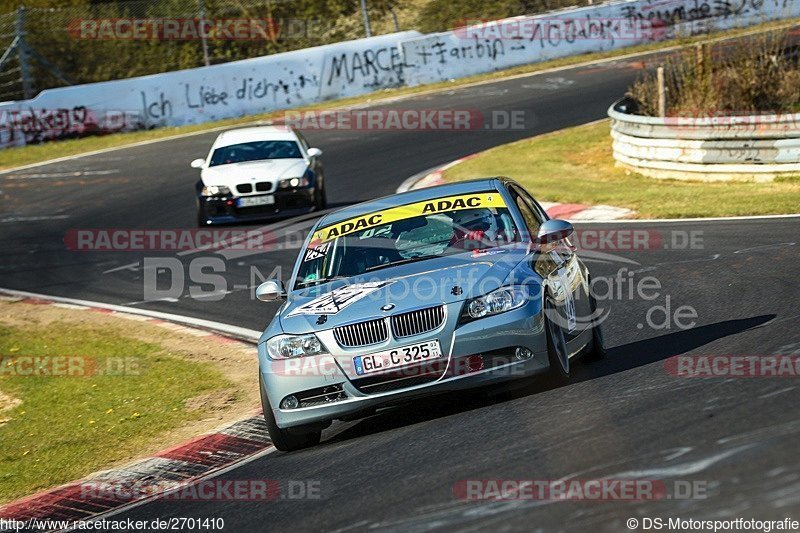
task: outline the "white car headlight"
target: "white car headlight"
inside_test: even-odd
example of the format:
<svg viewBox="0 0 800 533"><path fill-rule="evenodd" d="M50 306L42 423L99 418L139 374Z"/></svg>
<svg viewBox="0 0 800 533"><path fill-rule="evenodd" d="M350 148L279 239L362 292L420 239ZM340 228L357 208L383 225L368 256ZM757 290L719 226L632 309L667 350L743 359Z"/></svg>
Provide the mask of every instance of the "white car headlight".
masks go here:
<svg viewBox="0 0 800 533"><path fill-rule="evenodd" d="M468 320L472 320L494 315L516 309L524 305L527 300L527 293L520 287L503 287L480 297L467 301L464 310L464 318Z"/></svg>
<svg viewBox="0 0 800 533"><path fill-rule="evenodd" d="M267 341L267 351L269 356L274 359L283 359L319 355L328 353L324 346L314 333L306 335L280 335L272 338Z"/></svg>
<svg viewBox="0 0 800 533"><path fill-rule="evenodd" d="M283 189L288 188L292 188L305 187L309 185L309 179L305 176L298 177L285 179L280 180L279 184L279 188Z"/></svg>
<svg viewBox="0 0 800 533"><path fill-rule="evenodd" d="M226 186L208 185L209 186L204 186L201 192L201 196L218 196L227 195L231 193L230 188Z"/></svg>

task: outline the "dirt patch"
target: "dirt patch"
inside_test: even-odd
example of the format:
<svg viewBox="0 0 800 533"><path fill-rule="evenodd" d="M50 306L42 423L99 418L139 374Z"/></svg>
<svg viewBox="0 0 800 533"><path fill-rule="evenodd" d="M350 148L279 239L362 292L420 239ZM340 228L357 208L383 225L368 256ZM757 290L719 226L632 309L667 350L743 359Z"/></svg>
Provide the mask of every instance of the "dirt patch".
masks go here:
<svg viewBox="0 0 800 533"><path fill-rule="evenodd" d="M6 411L15 407L21 403L22 401L7 394L0 390L0 413Z"/></svg>
<svg viewBox="0 0 800 533"><path fill-rule="evenodd" d="M167 356L184 358L191 361L212 363L232 384L231 388L189 399L185 403L186 408L202 412L202 418L185 424L153 441L135 457L129 457L108 466L112 467L161 450L245 417L255 414L260 407L257 376L257 351L255 346L247 343L233 341L168 323L149 320L142 317L98 311L64 304L44 305L24 301L14 298L1 297L0 302L0 325L21 327L58 324L62 326L77 325L99 329L108 335L117 335L159 345ZM3 411L15 406L14 399L0 392L0 426L3 419Z"/></svg>
<svg viewBox="0 0 800 533"><path fill-rule="evenodd" d="M226 410L232 403L237 402L237 395L232 391L216 391L211 393L205 394L188 399L184 402L184 406L190 410L200 410L210 412Z"/></svg>
<svg viewBox="0 0 800 533"><path fill-rule="evenodd" d="M22 401L17 398L15 398L7 394L0 390L0 428L12 419L6 416L4 412L12 409L19 405Z"/></svg>

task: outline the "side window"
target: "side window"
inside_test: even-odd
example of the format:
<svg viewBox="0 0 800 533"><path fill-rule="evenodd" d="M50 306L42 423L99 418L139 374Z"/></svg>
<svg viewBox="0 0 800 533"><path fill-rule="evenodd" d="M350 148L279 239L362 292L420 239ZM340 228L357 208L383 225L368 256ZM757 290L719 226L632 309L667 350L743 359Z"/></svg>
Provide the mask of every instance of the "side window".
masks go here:
<svg viewBox="0 0 800 533"><path fill-rule="evenodd" d="M521 201L528 206L528 211L535 214L539 221L537 226L536 233L538 233L538 228L547 218L543 211L528 193L522 189L517 187L512 187L519 193L518 202ZM563 243L559 243L552 251L560 256L563 261L567 261L573 255L572 243L568 237Z"/></svg>
<svg viewBox="0 0 800 533"><path fill-rule="evenodd" d="M532 198L528 192L520 187L515 187L518 191L523 200L535 214L539 220L540 224L547 220L548 218L537 202Z"/></svg>
<svg viewBox="0 0 800 533"><path fill-rule="evenodd" d="M522 195L521 191L516 187L510 185L509 189L512 194L512 196L524 219L531 238L534 238L538 233L538 231L543 219L526 200Z"/></svg>

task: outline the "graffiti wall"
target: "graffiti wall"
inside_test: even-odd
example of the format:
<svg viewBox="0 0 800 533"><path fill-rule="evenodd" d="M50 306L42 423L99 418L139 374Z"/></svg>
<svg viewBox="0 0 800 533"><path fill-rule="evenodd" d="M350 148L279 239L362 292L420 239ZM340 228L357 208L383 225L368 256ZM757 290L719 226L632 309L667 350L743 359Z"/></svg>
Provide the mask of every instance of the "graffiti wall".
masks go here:
<svg viewBox="0 0 800 533"><path fill-rule="evenodd" d="M371 38L351 41L206 67L113 81L47 90L30 100L0 104L0 148L85 135L189 124L256 114L318 102L323 100L353 96L404 83L404 69L399 46L401 40L418 36L419 32L403 32Z"/></svg>
<svg viewBox="0 0 800 533"><path fill-rule="evenodd" d="M43 91L35 99L0 104L0 148L88 135L197 123L286 109L326 100L354 96L389 87L424 84L473 75L544 60L618 48L716 30L747 26L766 21L800 16L800 0L627 0L527 17L518 17L496 21L468 21L465 27L448 32L426 35L411 31L346 42L200 68L127 79Z"/></svg>
<svg viewBox="0 0 800 533"><path fill-rule="evenodd" d="M597 51L603 51L650 42L732 28L749 26L766 21L800 16L800 0L629 0L526 17L518 17L491 22L469 21L465 28L405 40L402 44L404 61L408 65L406 83L412 85L435 82L483 73L525 64Z"/></svg>

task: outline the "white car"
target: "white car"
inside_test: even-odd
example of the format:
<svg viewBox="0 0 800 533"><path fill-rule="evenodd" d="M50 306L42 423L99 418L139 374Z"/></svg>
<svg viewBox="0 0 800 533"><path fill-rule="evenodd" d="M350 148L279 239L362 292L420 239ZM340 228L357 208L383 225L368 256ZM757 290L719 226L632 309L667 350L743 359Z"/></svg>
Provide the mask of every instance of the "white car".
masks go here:
<svg viewBox="0 0 800 533"><path fill-rule="evenodd" d="M197 186L198 225L205 226L214 224L292 216L326 208L327 204L320 149L310 147L301 134L287 126L258 126L231 130L221 133L214 142L206 159L194 159L190 167L201 169L201 179Z"/></svg>

